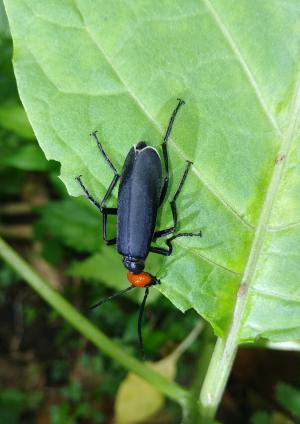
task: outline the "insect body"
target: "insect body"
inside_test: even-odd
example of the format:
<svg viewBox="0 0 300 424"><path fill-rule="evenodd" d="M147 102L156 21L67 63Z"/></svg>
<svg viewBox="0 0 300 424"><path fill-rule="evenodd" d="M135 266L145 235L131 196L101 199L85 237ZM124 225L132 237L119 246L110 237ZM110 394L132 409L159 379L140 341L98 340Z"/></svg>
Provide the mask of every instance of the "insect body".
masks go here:
<svg viewBox="0 0 300 424"><path fill-rule="evenodd" d="M145 287L145 295L141 306L139 320L139 330L140 342L142 348L141 321L144 307L150 286L158 284L159 280L154 276L144 271L145 261L150 252L168 256L172 253L172 241L179 237L201 236L201 232L195 233L180 233L173 235L166 240L167 249L150 245L157 238L174 234L177 228L177 217L176 200L182 189L192 163L188 161L186 168L176 191L170 203L173 219L173 226L155 232L157 213L166 196L169 180L169 174L168 141L177 112L185 102L178 98L178 103L172 114L163 140L162 147L165 171L163 177L162 162L157 150L142 141L130 149L123 166L119 187L117 208L109 208L105 205L120 177L116 169L106 154L97 136L97 132L92 133L100 151L115 175L101 203L94 199L85 186L80 175L76 178L89 201L99 209L103 217L103 239L106 244L117 244L117 250L123 257L123 263L128 271L128 279L131 284L128 288L111 296L103 301L96 303L93 308L135 287ZM107 239L107 219L108 215L117 215L117 234L115 238Z"/></svg>
<svg viewBox="0 0 300 424"><path fill-rule="evenodd" d="M140 142L130 150L124 164L118 195L117 238L117 247L118 251L123 257L123 264L132 274L138 274L142 272L145 266L144 262L148 254L153 236L160 200L162 181L162 170L161 161L157 151L143 142Z"/></svg>

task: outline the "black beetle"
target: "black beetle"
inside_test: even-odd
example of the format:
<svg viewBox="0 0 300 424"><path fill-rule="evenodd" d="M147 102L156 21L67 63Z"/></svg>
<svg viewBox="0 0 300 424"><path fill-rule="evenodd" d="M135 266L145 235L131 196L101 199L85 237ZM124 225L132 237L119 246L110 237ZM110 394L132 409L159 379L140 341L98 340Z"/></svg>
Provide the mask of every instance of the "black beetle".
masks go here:
<svg viewBox="0 0 300 424"><path fill-rule="evenodd" d="M156 277L144 271L145 261L150 251L168 257L172 252L172 241L179 237L201 236L201 232L196 233L180 233L172 236L166 240L167 248L154 247L150 243L157 238L173 234L177 228L177 217L176 200L181 191L192 163L188 160L186 168L176 191L170 203L173 219L173 226L155 232L155 227L158 209L165 199L169 181L169 174L168 141L177 112L185 102L178 98L178 103L171 116L162 144L162 149L165 168L165 175L162 179L162 162L157 150L142 141L130 149L123 166L119 188L117 208L109 208L105 205L120 177L116 169L104 150L97 136L96 131L91 134L95 140L101 153L113 172L114 176L104 197L100 203L94 199L82 182L81 176L76 177L88 200L99 209L103 217L103 240L108 245L117 244L117 250L123 257L123 264L128 270L128 279L131 285L125 289L95 304L93 308L135 287L146 287L144 299L141 306L139 320L139 335L142 351L143 347L141 333L141 323L144 307L150 286L161 282ZM107 215L117 215L117 238L107 239Z"/></svg>

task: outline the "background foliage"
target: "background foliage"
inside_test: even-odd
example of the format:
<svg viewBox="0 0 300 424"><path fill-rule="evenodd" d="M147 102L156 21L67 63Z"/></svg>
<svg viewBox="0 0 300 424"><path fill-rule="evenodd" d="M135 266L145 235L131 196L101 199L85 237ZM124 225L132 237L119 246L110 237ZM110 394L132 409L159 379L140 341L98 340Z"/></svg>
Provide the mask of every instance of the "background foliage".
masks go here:
<svg viewBox="0 0 300 424"><path fill-rule="evenodd" d="M58 178L59 174L71 194L80 194L73 177L82 173L91 190L101 196L111 176L97 155L88 135L92 129L98 128L112 158L119 168L130 145L142 138L158 146L177 95L188 102L178 119L171 144L173 177L171 195L184 168L184 159L193 159L194 169L180 202L180 229L201 228L205 237L200 241L178 242L175 256L163 262L150 257L149 268L163 279L162 291L181 311L192 307L210 321L218 335L226 333L234 310L239 310L235 343L263 336L277 341L299 338L299 270L297 264L299 245L299 149L298 128L299 104L297 72L299 43L297 27L298 11L296 3L273 1L258 7L258 2L226 4L206 0L200 3L187 2L184 7L163 5L155 11L142 2L132 10L121 3L113 7L101 4L102 15L98 18L87 2L71 3L20 1L8 4L15 44L16 72L23 102L39 140L50 161L45 160L19 101L11 65L11 42L7 23L1 8L0 146L1 200L1 232L52 285L130 352L137 356L136 339L137 298L133 295L91 313L87 312L88 305L115 289L123 287L124 273L115 251L103 246L100 239L99 216L83 199L70 198ZM72 328L51 311L4 265L1 269L2 301L1 314L9 324L1 332L3 385L0 398L0 415L11 422L34 417L37 421L45 416L52 422L104 422L113 414L114 396L125 375L120 367L99 355L85 340L77 337ZM239 358L220 413L220 419L230 422L250 417L254 423L298 421L297 355L285 356L290 366L279 372L276 360L270 362L270 378L259 385L254 376L240 376L239 367L252 353L242 353ZM195 325L197 318L193 310L183 315L153 291L145 328L148 355L154 360L167 355ZM180 364L178 379L183 383L190 383L201 339ZM175 406L168 403L156 422L176 422L180 416ZM241 295L250 287L240 309L235 297L245 271ZM159 218L162 227L171 221L167 207ZM273 395L273 387L278 379L290 383L278 385ZM236 384L243 398L235 396ZM288 155L282 174L283 155ZM162 39L168 41L161 50Z"/></svg>

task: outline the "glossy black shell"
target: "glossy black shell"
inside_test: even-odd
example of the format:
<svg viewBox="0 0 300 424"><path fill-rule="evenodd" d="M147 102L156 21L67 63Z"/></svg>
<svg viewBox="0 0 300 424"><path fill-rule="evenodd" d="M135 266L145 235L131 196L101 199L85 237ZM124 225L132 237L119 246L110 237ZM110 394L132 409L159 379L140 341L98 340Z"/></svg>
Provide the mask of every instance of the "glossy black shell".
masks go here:
<svg viewBox="0 0 300 424"><path fill-rule="evenodd" d="M162 179L162 167L160 158L157 151L142 141L137 146L133 146L130 150L127 156L123 167L118 196L117 233L117 246L118 252L124 256L145 259L149 252L150 245L154 232L161 191Z"/></svg>

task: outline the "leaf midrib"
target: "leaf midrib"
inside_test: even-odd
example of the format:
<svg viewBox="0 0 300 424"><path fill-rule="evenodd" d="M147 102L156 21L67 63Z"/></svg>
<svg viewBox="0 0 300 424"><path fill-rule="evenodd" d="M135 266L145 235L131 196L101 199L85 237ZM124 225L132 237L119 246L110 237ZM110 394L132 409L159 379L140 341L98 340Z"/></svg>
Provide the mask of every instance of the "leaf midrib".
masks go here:
<svg viewBox="0 0 300 424"><path fill-rule="evenodd" d="M246 265L235 307L232 324L228 334L223 356L226 357L226 352L228 349L232 350L233 345L237 346L240 329L243 323L243 315L248 299L249 288L255 273L256 267L265 236L268 232L268 228L267 224L271 213L272 208L280 183L282 173L286 164L286 160L294 140L300 118L300 80L296 87L295 93L292 99L292 103L289 124L281 146L279 155L285 159L274 163L274 169L266 195L262 210L255 233L248 261Z"/></svg>
<svg viewBox="0 0 300 424"><path fill-rule="evenodd" d="M234 54L239 64L240 64L249 83L254 92L259 104L263 110L269 121L272 127L281 139L282 137L282 132L278 124L278 123L268 105L250 68L248 64L234 40L228 29L225 24L216 10L213 6L210 0L203 0L204 3L210 15L222 34L226 42Z"/></svg>

